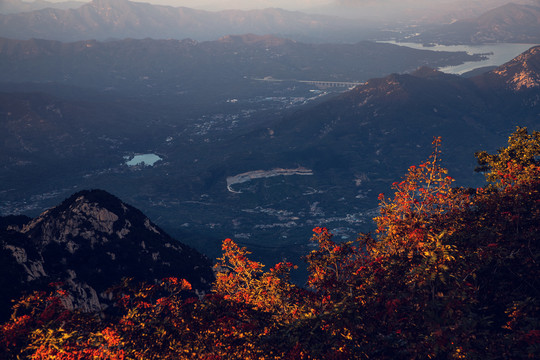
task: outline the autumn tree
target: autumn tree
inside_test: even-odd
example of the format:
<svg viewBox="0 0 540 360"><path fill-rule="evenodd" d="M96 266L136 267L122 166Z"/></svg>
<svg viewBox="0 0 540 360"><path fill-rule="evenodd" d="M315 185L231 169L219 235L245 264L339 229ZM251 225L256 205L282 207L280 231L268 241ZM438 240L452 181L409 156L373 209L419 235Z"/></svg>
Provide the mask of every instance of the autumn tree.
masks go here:
<svg viewBox="0 0 540 360"><path fill-rule="evenodd" d="M479 165L476 170L485 174L487 181L496 184L500 187L504 187L513 181L532 180L536 179L538 174L537 172L540 154L540 132L534 131L529 135L527 128L518 127L516 130L509 138L507 147L499 149L496 154L490 154L485 151L480 151L475 154L478 160Z"/></svg>
<svg viewBox="0 0 540 360"><path fill-rule="evenodd" d="M265 272L261 263L253 261L248 258L250 252L244 247L240 247L231 239L225 239L222 245L223 255L215 266L217 270L214 291L228 299L251 305L254 309L274 313L283 321L295 316L300 310L298 303L301 291L290 282L290 270L297 267L289 262L280 262Z"/></svg>
<svg viewBox="0 0 540 360"><path fill-rule="evenodd" d="M120 337L114 329L102 323L98 314L80 312L72 308L70 293L63 289L57 284L51 284L56 288L48 292L34 292L20 299L14 306L11 319L0 328L0 351L6 359L17 359L22 357L32 359L58 359L65 360L107 358L113 360L119 360L124 359L124 352L120 345Z"/></svg>
<svg viewBox="0 0 540 360"><path fill-rule="evenodd" d="M508 146L500 149L494 154L480 152L476 154L480 167L490 184L484 188L478 189L475 197L474 208L467 219L467 225L475 232L461 235L461 247L465 250L467 261L476 263L471 272L470 280L477 289L478 313L491 320L484 330L488 333L487 337L495 340L490 348L492 354L509 358L540 357L540 305L538 298L540 289L539 272L540 253L539 249L540 233L540 133L536 131L529 135L527 128L519 128L508 138ZM471 234L474 240L471 247Z"/></svg>

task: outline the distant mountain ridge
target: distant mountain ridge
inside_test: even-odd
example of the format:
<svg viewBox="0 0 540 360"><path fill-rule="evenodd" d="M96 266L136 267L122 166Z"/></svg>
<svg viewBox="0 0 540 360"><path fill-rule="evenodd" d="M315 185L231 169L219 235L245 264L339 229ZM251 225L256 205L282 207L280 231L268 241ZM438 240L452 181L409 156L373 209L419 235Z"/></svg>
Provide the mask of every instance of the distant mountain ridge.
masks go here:
<svg viewBox="0 0 540 360"><path fill-rule="evenodd" d="M412 38L415 41L427 43L458 44L472 44L495 43L510 42L515 43L536 44L540 43L540 4L530 5L509 3L486 12L475 18L464 20L460 20L447 25L430 27L425 29L417 36Z"/></svg>
<svg viewBox="0 0 540 360"><path fill-rule="evenodd" d="M532 43L540 41L540 6L523 5L510 3L485 13L476 19L476 31L471 38L473 42L515 42Z"/></svg>
<svg viewBox="0 0 540 360"><path fill-rule="evenodd" d="M364 41L353 44L310 44L268 35L245 34L241 35L228 35L214 41L130 39L118 41L99 42L93 40L68 43L46 40L16 40L0 38L0 65L5 71L0 76L1 82L56 82L87 87L95 87L102 91L143 89L147 93L168 85L167 92L192 91L201 84L208 84L203 90L209 97L212 91L230 86L231 82L246 81L269 76L278 79L345 81L363 81L381 74L412 71L423 64L434 67L460 64L465 61L481 60L480 55L469 55L464 52L435 52L415 49L389 44Z"/></svg>
<svg viewBox="0 0 540 360"><path fill-rule="evenodd" d="M366 27L354 21L319 15L312 15L278 9L255 10L247 11L231 10L212 12L180 7L161 6L123 0L94 0L78 8L63 10L50 8L26 13L0 15L0 34L5 37L17 39L25 39L36 38L65 41L71 41L95 39L99 40L131 38L180 39L191 38L197 40L212 40L230 34L254 33L261 34L277 34L288 37L312 39L330 38L333 33L346 34L352 31L358 32Z"/></svg>
<svg viewBox="0 0 540 360"><path fill-rule="evenodd" d="M155 225L139 211L106 192L99 190L78 192L55 207L28 221L20 218L5 218L0 233L1 278L0 283L5 284L12 282L12 286L3 289L0 300L2 312L6 310L10 299L20 296L22 290L45 289L50 282L62 282L76 294L74 305L83 310L99 310L107 301L104 291L120 282L123 277L132 278L136 281L154 281L171 276L188 279L198 291L208 290L213 280L210 260L189 247L173 239Z"/></svg>
<svg viewBox="0 0 540 360"><path fill-rule="evenodd" d="M12 14L17 13L34 11L43 9L47 8L64 9L70 9L80 7L86 3L83 1L73 1L51 2L44 0L36 0L31 2L27 1L17 0L3 0L0 3L0 14Z"/></svg>
<svg viewBox="0 0 540 360"><path fill-rule="evenodd" d="M303 41L316 42L353 42L381 37L380 31L387 27L367 19L357 20L271 8L260 10L238 10L206 11L183 7L164 6L126 0L95 0L85 3L73 1L58 3L43 1L28 3L17 0L4 0L0 7L0 34L5 37L16 39L38 38L58 41L101 40L132 38L178 39L213 40L228 34L254 33L262 35L271 34ZM509 3L467 20L457 9L458 21L446 12L451 10L447 4L443 15L435 8L426 14L416 7L404 8L402 16L414 24L414 31L420 30L419 35L411 37L409 32L406 39L428 43L477 43L508 42L539 43L540 35L537 30L539 26L539 7L537 2L531 1L529 5ZM477 6L471 14L475 14L483 7ZM423 24L419 29L415 26L419 24Z"/></svg>

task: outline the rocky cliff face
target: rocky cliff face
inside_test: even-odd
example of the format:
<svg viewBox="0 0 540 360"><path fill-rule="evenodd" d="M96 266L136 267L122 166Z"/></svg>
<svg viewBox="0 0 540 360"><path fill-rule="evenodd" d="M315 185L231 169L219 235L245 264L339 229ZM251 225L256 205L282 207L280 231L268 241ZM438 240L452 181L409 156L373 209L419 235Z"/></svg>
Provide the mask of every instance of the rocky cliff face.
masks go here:
<svg viewBox="0 0 540 360"><path fill-rule="evenodd" d="M213 279L210 261L202 255L168 236L139 211L104 191L94 190L76 193L58 206L46 211L34 219L15 218L1 222L0 241L1 272L0 282L6 290L0 297L2 310L6 313L10 299L18 297L25 290L41 289L51 282L61 282L74 293L73 306L86 311L101 309L107 305L106 290L126 277L141 281L152 282L168 276L174 276L187 279L198 292L207 291Z"/></svg>
<svg viewBox="0 0 540 360"><path fill-rule="evenodd" d="M518 56L511 61L501 66L493 71L493 76L498 78L506 83L510 89L517 91L524 89L536 88L540 87L540 46L536 46Z"/></svg>

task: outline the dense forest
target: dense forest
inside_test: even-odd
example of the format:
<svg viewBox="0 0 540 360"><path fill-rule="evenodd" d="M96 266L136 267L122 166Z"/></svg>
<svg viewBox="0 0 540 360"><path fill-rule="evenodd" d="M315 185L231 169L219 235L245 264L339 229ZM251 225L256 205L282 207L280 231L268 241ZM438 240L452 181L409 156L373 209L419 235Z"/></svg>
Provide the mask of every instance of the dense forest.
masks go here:
<svg viewBox="0 0 540 360"><path fill-rule="evenodd" d="M51 284L51 291L30 293L14 303L11 319L0 327L0 357L11 359L368 359L505 359L540 358L539 264L540 210L540 132L519 128L509 138L508 145L493 154L477 152L478 170L485 174L487 182L482 188L456 188L442 163L439 137L433 140L433 154L422 164L410 167L402 180L392 184L393 195L379 194L380 214L374 220L377 227L373 233L360 234L355 241L338 242L327 228L313 228L313 250L305 256L309 277L303 288L288 279L295 265L284 261L268 269L261 263L250 260L248 250L227 239L222 244L223 255L215 266L216 280L211 294L194 294L188 281L169 277L156 284L135 284L128 279L110 291L110 298L117 298L116 304L99 313L84 313L72 308L72 295L59 284Z"/></svg>

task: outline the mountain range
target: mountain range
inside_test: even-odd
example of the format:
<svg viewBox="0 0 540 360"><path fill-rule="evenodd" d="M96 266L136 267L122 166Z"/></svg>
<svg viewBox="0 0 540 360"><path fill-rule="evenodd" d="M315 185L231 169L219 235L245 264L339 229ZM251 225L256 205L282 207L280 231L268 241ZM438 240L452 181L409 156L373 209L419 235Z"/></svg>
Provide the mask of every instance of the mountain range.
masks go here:
<svg viewBox="0 0 540 360"><path fill-rule="evenodd" d="M356 41L364 38L367 30L366 24L351 20L321 15L311 15L279 9L251 10L252 11L229 10L213 12L181 7L172 7L120 0L94 0L77 8L64 10L48 8L24 13L0 15L0 33L5 37L17 39L38 38L65 41L71 41L95 39L99 40L133 38L178 39L213 40L229 34L255 33L260 34L274 34L292 38L305 40L310 39L324 40L337 39L344 36L349 40Z"/></svg>
<svg viewBox="0 0 540 360"><path fill-rule="evenodd" d="M540 7L538 4L532 5L509 3L491 10L475 18L457 20L449 24L441 25L433 25L420 29L420 31L416 30L417 34L407 39L409 41L428 43L451 44L479 44L503 42L534 44L540 43Z"/></svg>
<svg viewBox="0 0 540 360"><path fill-rule="evenodd" d="M13 14L17 13L34 11L48 8L63 9L63 10L68 9L78 8L85 3L81 1L73 1L51 2L44 0L35 0L31 2L19 0L3 0L0 4L0 14Z"/></svg>
<svg viewBox="0 0 540 360"><path fill-rule="evenodd" d="M84 311L98 311L110 304L106 291L126 278L130 278L137 282L153 282L172 276L188 279L195 290L201 292L208 291L213 280L212 264L207 258L191 248L173 239L154 224L138 210L100 189L75 193L60 204L44 212L34 219L21 216L0 218L0 283L3 287L0 302L1 318L9 314L10 301L19 297L25 291L48 290L49 284L61 282L75 294L72 300L74 307Z"/></svg>
<svg viewBox="0 0 540 360"><path fill-rule="evenodd" d="M423 10L413 6L412 10L405 7L404 12L411 11L418 17L408 14L412 19L402 24L391 26L380 20L376 22L365 15L362 20L289 11L281 9L204 11L185 7L175 7L123 0L93 0L87 3L76 3L70 2L44 8L41 3L29 4L10 0L0 7L0 33L4 37L23 40L34 38L63 41L100 40L122 39L126 38L183 39L189 38L199 41L214 40L227 35L252 33L262 35L270 34L306 42L344 42L353 43L363 40L384 39L388 38L427 43L488 43L499 42L540 43L540 36L538 32L539 16L539 4L517 4L509 3L490 10L486 3L484 14L464 19L462 14L448 23L447 8L444 13L431 13L422 18ZM16 8L24 9L28 11L14 13Z"/></svg>

